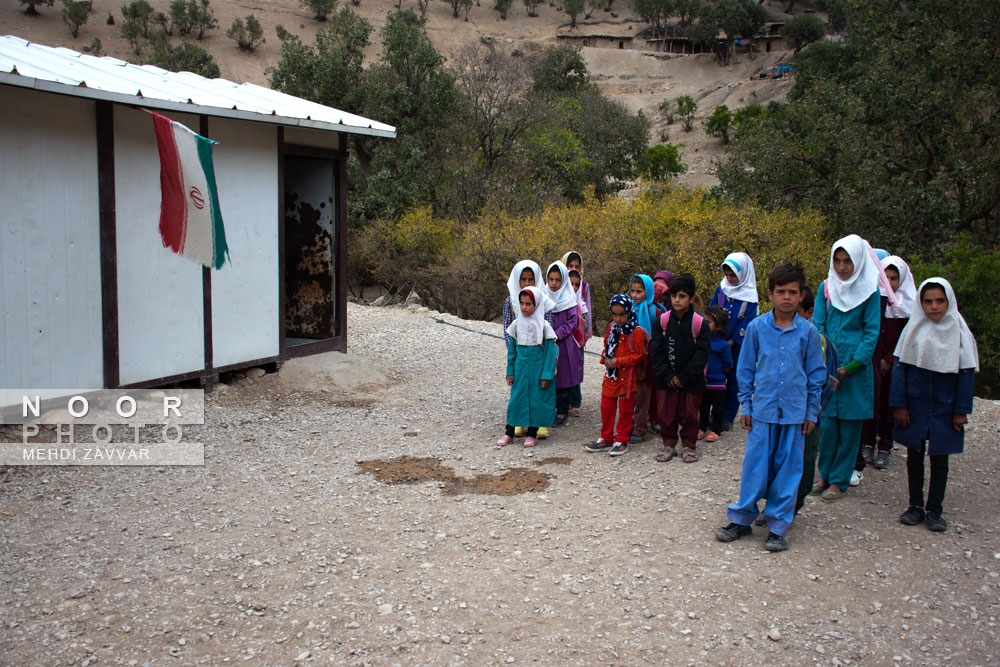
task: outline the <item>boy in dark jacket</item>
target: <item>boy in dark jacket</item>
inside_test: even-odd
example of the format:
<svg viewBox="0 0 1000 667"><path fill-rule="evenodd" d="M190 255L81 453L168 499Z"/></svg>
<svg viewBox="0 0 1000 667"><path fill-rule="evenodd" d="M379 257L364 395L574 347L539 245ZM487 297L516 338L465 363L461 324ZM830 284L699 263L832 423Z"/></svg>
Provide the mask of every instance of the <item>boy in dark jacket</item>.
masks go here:
<svg viewBox="0 0 1000 667"><path fill-rule="evenodd" d="M656 457L657 461L666 462L675 456L678 438L681 442L683 460L688 463L698 461L696 450L702 393L705 388L705 370L711 345L711 333L700 314L693 311L692 300L697 292L694 277L689 274L679 274L671 282L671 310L661 316L652 326L650 353L659 400L658 413L664 450Z"/></svg>

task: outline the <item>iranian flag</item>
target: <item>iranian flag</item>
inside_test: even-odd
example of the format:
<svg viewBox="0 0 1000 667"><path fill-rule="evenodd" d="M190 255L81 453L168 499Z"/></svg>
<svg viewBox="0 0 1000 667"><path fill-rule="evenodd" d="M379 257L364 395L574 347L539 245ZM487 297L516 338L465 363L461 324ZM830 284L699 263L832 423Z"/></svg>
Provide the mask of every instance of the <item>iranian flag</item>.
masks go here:
<svg viewBox="0 0 1000 667"><path fill-rule="evenodd" d="M211 268L220 269L228 257L228 251L216 184L212 154L214 142L193 132L185 126L153 112L154 122L161 165L161 181L162 201L159 228L164 246L185 257Z"/></svg>

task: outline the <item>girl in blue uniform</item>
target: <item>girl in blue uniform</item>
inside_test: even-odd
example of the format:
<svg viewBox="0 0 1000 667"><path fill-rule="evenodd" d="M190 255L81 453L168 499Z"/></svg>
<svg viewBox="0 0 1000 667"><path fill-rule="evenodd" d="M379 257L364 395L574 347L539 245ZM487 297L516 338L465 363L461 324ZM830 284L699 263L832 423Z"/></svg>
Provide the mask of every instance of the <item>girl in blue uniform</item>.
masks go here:
<svg viewBox="0 0 1000 667"><path fill-rule="evenodd" d="M963 452L964 428L972 409L974 374L978 369L978 354L976 341L959 311L953 289L946 279L935 277L924 281L919 288L919 306L915 307L895 350L890 400L896 422L893 439L907 447L909 507L899 518L905 525L915 525L926 519L928 530L944 532L948 524L942 516L943 502L947 483L949 455ZM926 505L923 491L925 453L930 457L930 477Z"/></svg>
<svg viewBox="0 0 1000 667"><path fill-rule="evenodd" d="M836 242L832 248L828 278L819 286L813 320L817 329L836 346L842 367L838 369L839 389L822 413L819 447L819 478L811 493L829 502L840 499L848 489L859 449L863 421L873 417L874 391L872 360L879 334L881 315L880 285L885 286L890 304L895 305L896 301L879 261L867 241L856 235L850 235Z"/></svg>
<svg viewBox="0 0 1000 667"><path fill-rule="evenodd" d="M735 418L739 407L736 367L747 325L757 316L759 298L753 261L745 252L735 252L728 255L721 266L724 276L720 284L715 291L709 305L723 307L729 313L729 325L728 338L732 354L733 366L727 377L727 389L724 414L724 431L728 428Z"/></svg>

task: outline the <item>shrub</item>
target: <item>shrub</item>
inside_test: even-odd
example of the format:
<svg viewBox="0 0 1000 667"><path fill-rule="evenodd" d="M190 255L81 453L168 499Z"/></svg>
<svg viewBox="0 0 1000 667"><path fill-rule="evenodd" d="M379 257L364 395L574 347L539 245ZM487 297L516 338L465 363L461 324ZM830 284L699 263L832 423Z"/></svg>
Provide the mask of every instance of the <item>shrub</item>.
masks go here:
<svg viewBox="0 0 1000 667"><path fill-rule="evenodd" d="M747 250L756 262L760 293L766 295L768 269L780 258L793 257L805 264L809 285L818 285L826 273L829 248L822 217L814 212L766 211L751 205L738 207L711 198L701 191L679 189L628 201L612 198L601 201L589 195L583 203L545 207L539 214L521 217L502 213L484 214L466 226L434 217L428 208L414 209L396 221L378 221L358 232L357 245L351 249L350 267L354 276L403 293L415 288L429 306L469 318L492 320L500 315L508 270L519 260L529 256L544 267L572 247L584 257L584 274L592 289L596 320L607 321L606 304L611 296L626 289L631 274L665 269L694 273L706 302L721 279L720 264L729 251Z"/></svg>
<svg viewBox="0 0 1000 667"><path fill-rule="evenodd" d="M724 144L728 144L730 131L733 122L733 118L732 114L726 105L721 105L716 107L712 114L704 122L704 127L707 133L713 136L721 136Z"/></svg>
<svg viewBox="0 0 1000 667"><path fill-rule="evenodd" d="M667 143L648 147L640 163L639 168L642 175L654 181L667 180L673 176L683 173L687 170L687 165L680 161L679 146Z"/></svg>
<svg viewBox="0 0 1000 667"><path fill-rule="evenodd" d="M301 5L314 13L313 19L319 21L326 21L329 15L335 10L339 0L300 0Z"/></svg>
<svg viewBox="0 0 1000 667"><path fill-rule="evenodd" d="M92 5L90 0L63 0L64 7L61 14L62 19L67 26L73 38L78 37L79 29L87 20L91 11Z"/></svg>
<svg viewBox="0 0 1000 667"><path fill-rule="evenodd" d="M227 36L236 41L240 49L245 51L252 52L265 40L263 36L263 28L252 13L246 17L246 22L239 18L234 19L232 26L227 32Z"/></svg>
<svg viewBox="0 0 1000 667"><path fill-rule="evenodd" d="M212 55L200 46L185 40L179 45L172 47L165 33L160 32L152 37L151 44L152 51L147 61L148 63L173 72L189 71L208 78L219 78L220 70Z"/></svg>
<svg viewBox="0 0 1000 667"><path fill-rule="evenodd" d="M36 8L36 7L44 5L53 6L55 0L19 0L20 4L25 5L25 15L34 16L40 15Z"/></svg>

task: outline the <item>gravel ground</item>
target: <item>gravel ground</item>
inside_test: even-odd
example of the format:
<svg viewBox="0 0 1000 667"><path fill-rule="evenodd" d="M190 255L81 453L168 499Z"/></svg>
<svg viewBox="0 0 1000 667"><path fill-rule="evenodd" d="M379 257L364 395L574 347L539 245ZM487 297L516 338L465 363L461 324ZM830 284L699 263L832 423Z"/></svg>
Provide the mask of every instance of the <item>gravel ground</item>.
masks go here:
<svg viewBox="0 0 1000 667"><path fill-rule="evenodd" d="M765 530L726 546L712 537L737 493L744 438L729 432L694 464L653 462L657 444L645 442L618 459L581 450L598 433L599 366L588 354L583 413L533 450L492 445L502 431L507 393L502 342L433 321L426 312L349 305L350 352L381 368L387 381L355 394L298 386L284 374L237 378L207 399L207 425L193 432L206 446L206 466L193 468L37 467L0 469L0 663L11 664L409 664L933 664L976 665L1000 662L1000 544L997 458L1000 405L977 398L963 455L953 458L945 513L951 525L944 535L897 523L905 504L905 465L898 447L887 472L872 471L838 504L809 503L790 531L790 551L773 555L762 549ZM362 471L357 462L405 456L437 458L463 480L523 467L549 474L547 489L515 495L450 494L440 479L394 486ZM496 334L500 325L444 317L450 322Z"/></svg>

